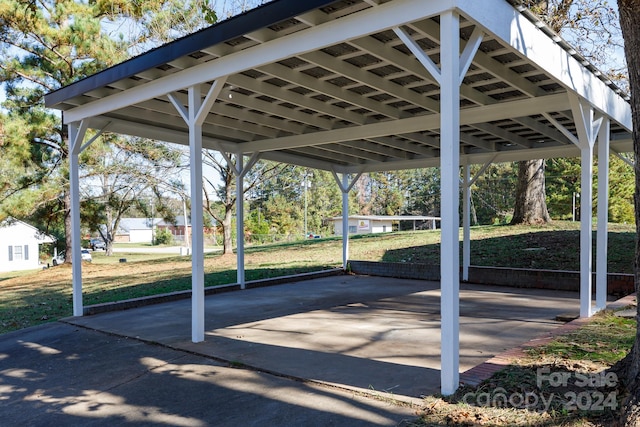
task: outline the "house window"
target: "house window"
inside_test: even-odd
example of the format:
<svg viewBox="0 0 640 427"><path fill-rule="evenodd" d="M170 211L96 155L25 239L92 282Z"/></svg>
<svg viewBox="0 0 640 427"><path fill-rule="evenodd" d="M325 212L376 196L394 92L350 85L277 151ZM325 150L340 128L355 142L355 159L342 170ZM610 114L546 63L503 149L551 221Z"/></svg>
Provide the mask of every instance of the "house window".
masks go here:
<svg viewBox="0 0 640 427"><path fill-rule="evenodd" d="M350 234L354 234L357 233L357 226L354 226L350 225L349 228L349 232Z"/></svg>
<svg viewBox="0 0 640 427"><path fill-rule="evenodd" d="M9 246L8 249L9 261L14 261L28 260L28 245L21 246L18 245L14 246Z"/></svg>

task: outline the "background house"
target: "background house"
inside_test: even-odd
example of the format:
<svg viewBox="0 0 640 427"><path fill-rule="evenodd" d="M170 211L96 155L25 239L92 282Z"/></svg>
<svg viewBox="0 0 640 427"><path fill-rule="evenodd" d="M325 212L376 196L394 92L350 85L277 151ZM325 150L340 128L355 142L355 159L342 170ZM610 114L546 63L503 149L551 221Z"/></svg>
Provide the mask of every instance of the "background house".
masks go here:
<svg viewBox="0 0 640 427"><path fill-rule="evenodd" d="M122 218L118 228L115 232L114 239L114 243L152 243L156 232L164 229L169 230L176 242L180 242L184 241L185 231L185 222L183 216L175 216L175 222L169 222L161 218ZM190 237L191 231L190 218L187 218L187 224L186 228Z"/></svg>
<svg viewBox="0 0 640 427"><path fill-rule="evenodd" d="M174 240L178 242L184 241L185 236L185 232L188 233L188 236L191 236L191 228L190 219L191 218L187 217L186 227L184 216L175 216L175 222L169 222L164 220L160 220L157 224L157 230L165 229L169 230L173 236Z"/></svg>
<svg viewBox="0 0 640 427"><path fill-rule="evenodd" d="M41 232L36 228L24 222L17 220L10 219L0 223L0 272L4 272L37 269L40 267L39 258L39 244L52 243L56 240L54 238Z"/></svg>
<svg viewBox="0 0 640 427"><path fill-rule="evenodd" d="M159 218L122 218L118 228L115 233L114 242L121 243L152 243L154 234L154 229L162 220Z"/></svg>
<svg viewBox="0 0 640 427"><path fill-rule="evenodd" d="M353 215L348 217L349 225L349 234L370 233L379 233L390 232L398 229L399 221L412 221L414 230L417 222L421 223L428 222L431 229L436 229L437 225L440 221L440 217L424 216L386 216L382 215L376 216ZM343 217L335 217L330 219L334 224L334 234L338 235L342 235L342 231Z"/></svg>

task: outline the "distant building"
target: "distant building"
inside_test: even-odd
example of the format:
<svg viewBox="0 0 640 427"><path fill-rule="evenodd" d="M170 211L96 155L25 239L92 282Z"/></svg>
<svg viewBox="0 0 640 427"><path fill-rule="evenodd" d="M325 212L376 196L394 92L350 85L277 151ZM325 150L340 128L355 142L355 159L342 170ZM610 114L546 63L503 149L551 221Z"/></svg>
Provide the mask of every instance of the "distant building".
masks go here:
<svg viewBox="0 0 640 427"><path fill-rule="evenodd" d="M122 218L114 236L114 242L119 243L152 243L156 232L165 229L171 232L175 241L184 241L185 231L185 222L183 216L175 216L175 222L167 221L161 218ZM186 230L191 237L191 231L190 218L187 218L187 223Z"/></svg>
<svg viewBox="0 0 640 427"><path fill-rule="evenodd" d="M54 238L40 231L36 228L24 222L17 220L10 219L0 223L0 272L4 272L37 269L40 267L39 258L39 244L50 243L56 242Z"/></svg>
<svg viewBox="0 0 640 427"><path fill-rule="evenodd" d="M375 216L353 215L348 217L349 225L349 234L382 233L387 232L391 232L398 229L397 225L402 221L412 221L415 229L415 224L419 222L423 223L428 221L430 229L436 229L438 221L440 223L440 217L426 216L387 216L381 215ZM334 224L334 233L337 235L342 235L343 217L335 217L330 219Z"/></svg>
<svg viewBox="0 0 640 427"><path fill-rule="evenodd" d="M191 218L187 217L186 227L185 224L184 216L175 216L175 222L168 222L164 220L160 220L157 225L157 229L166 229L170 231L173 236L174 240L179 241L184 241L185 233L188 233L188 236L191 236L191 228L190 219Z"/></svg>
<svg viewBox="0 0 640 427"><path fill-rule="evenodd" d="M162 221L160 218L121 218L118 229L115 231L114 242L121 243L153 243L154 228Z"/></svg>

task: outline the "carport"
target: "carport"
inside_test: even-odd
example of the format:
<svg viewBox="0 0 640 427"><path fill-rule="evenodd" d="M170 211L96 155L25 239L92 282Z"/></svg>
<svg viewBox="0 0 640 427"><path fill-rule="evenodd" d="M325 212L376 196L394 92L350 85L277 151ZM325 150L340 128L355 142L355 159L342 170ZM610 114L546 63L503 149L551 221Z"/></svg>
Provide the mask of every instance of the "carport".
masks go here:
<svg viewBox="0 0 640 427"><path fill-rule="evenodd" d="M469 188L477 177L470 177L469 165L553 157L582 157L583 211L591 212L594 151L599 155L599 188L608 188L608 154L631 151L631 119L629 103L612 83L539 20L512 0L433 0L277 0L259 8L153 50L46 95L46 106L62 110L69 128L73 248L80 247L80 232L78 155L93 140L84 141L88 129L132 135L189 145L191 160L192 229L202 231L202 147L248 159L236 163L237 190L241 196L243 177L260 158L331 171L343 193L343 218L348 214L348 192L361 174L367 172L440 166L441 170L441 393L450 394L457 390L459 377L459 303L460 265L464 281L469 264ZM592 302L591 215L582 215L580 315L586 318L606 305L607 191L598 194L597 266L595 307ZM192 264L192 342L204 341L204 262L202 233L194 233ZM80 252L73 251L74 316L83 314ZM463 260L459 256L459 190L463 187ZM238 284L245 285L243 242L238 240ZM348 229L343 232L343 266L348 260ZM237 224L243 230L242 203L238 203Z"/></svg>

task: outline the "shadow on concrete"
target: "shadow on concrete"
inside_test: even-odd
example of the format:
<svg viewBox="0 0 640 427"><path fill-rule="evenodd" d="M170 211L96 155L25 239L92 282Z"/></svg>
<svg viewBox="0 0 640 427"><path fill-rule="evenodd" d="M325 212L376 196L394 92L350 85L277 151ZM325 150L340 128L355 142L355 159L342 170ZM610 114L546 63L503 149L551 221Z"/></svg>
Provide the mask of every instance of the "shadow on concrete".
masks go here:
<svg viewBox="0 0 640 427"><path fill-rule="evenodd" d="M253 371L226 367L204 357L60 323L54 323L0 336L0 407L4 426L31 425L134 425L215 426L261 425L277 426L294 425L395 425L403 419L412 418L411 409L348 394L336 389L327 388Z"/></svg>

